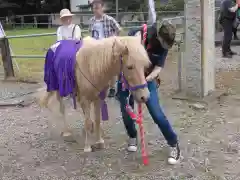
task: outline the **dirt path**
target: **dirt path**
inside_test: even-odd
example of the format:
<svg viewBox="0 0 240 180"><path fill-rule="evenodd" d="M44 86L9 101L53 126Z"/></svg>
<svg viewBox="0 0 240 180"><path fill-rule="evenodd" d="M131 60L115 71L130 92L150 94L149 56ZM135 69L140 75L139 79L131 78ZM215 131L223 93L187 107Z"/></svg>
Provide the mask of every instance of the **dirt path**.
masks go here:
<svg viewBox="0 0 240 180"><path fill-rule="evenodd" d="M68 111L69 123L76 134L78 143L66 143L58 136L59 130L59 126L53 128L49 120L54 123L59 119L53 116L48 110L42 110L34 103L28 107L21 108L11 107L0 109L0 180L95 180L99 179L106 180L134 180L167 179L171 180L176 179L189 179L209 180L228 179L237 180L240 175L240 120L239 122L240 113L239 109L240 103L240 89L237 85L240 83L239 72L235 71L230 73L223 69L217 73L217 86L231 93L224 96L208 105L206 110L195 110L188 101L171 100L171 94L176 87L176 61L167 64L163 77L164 81L161 90L161 102L171 122L179 135L183 158L180 164L175 166L168 165L166 161L167 151L167 146L162 136L146 111L145 116L145 128L147 132L148 149L150 158L150 165L144 168L141 164L141 154L137 153L129 154L125 149L126 134L119 116L120 114L118 104L115 100L109 100L108 104L111 109L110 115L111 119L108 123L104 124L106 142L107 146L105 150L87 154L83 154L83 139L81 133L81 117L80 112L73 111L70 103L67 103ZM30 91L29 87L12 85L6 92L17 92ZM0 85L1 92L4 85ZM21 90L17 89L19 86L23 88ZM9 98L14 93L10 93Z"/></svg>

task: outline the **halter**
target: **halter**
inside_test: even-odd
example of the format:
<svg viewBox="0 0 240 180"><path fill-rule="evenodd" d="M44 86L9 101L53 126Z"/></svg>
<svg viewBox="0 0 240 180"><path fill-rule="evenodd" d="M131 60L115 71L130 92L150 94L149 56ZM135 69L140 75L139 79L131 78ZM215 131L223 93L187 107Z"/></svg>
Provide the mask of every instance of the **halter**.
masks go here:
<svg viewBox="0 0 240 180"><path fill-rule="evenodd" d="M127 89L131 91L135 91L140 89L144 89L144 88L148 87L148 84L146 83L134 86L130 86L128 82L123 73L123 61L121 56L121 66L120 79L123 85L123 90L126 90Z"/></svg>
<svg viewBox="0 0 240 180"><path fill-rule="evenodd" d="M144 88L148 87L148 86L147 82L143 84L138 85L131 87L127 81L127 80L124 75L122 69L123 69L122 65L123 67L122 57L121 59L121 68L120 79L122 83L122 90L126 90L127 89L131 91L135 91L140 89L144 89ZM145 23L143 26L142 44L145 45L147 37L147 26Z"/></svg>

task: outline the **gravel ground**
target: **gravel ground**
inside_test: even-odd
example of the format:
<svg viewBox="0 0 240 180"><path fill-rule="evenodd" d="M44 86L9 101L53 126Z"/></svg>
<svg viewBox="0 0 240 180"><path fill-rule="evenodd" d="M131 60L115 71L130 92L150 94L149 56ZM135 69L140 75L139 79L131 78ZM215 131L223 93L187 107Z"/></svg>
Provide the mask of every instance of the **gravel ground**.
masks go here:
<svg viewBox="0 0 240 180"><path fill-rule="evenodd" d="M239 53L238 55L234 56L234 58L230 59L226 58L222 58L221 56L222 54L221 49L220 47L216 48L216 55L218 58L216 60L216 69L217 71L224 70L239 70L240 67L240 48L236 46L234 46L230 48L235 52Z"/></svg>
<svg viewBox="0 0 240 180"><path fill-rule="evenodd" d="M166 161L167 151L167 146L164 139L146 111L144 118L150 165L145 167L141 163L141 153L128 153L125 149L126 145L125 141L127 137L120 118L120 114L118 104L115 100L109 100L108 104L111 109L110 114L111 120L103 125L105 130L106 149L87 154L83 154L83 145L84 139L81 132L81 113L72 109L71 103L67 102L67 109L69 124L73 129L78 143L68 143L63 141L59 136L60 125L53 127L59 118L54 116L49 110L43 110L35 103L29 106L21 108L13 107L4 108L0 106L0 180L95 180L99 179L110 180L135 180L166 179L172 180L176 179L183 180L235 180L240 179L240 123L239 119L240 115L239 107L240 103L240 88L238 85L240 81L239 72L235 71L228 72L228 68L222 68L217 74L217 87L226 90L228 93L215 101L205 105L205 109L196 109L190 102L175 100L171 100L171 93L176 89L175 85L176 79L176 62L167 63L163 76L164 81L161 87L161 102L166 113L178 134L182 151L182 156L181 163L175 166L168 165ZM0 100L23 94L27 94L38 87L38 85L8 84L0 84ZM217 63L222 63L222 67L226 67L233 62L237 64L237 59L226 61L219 58Z"/></svg>

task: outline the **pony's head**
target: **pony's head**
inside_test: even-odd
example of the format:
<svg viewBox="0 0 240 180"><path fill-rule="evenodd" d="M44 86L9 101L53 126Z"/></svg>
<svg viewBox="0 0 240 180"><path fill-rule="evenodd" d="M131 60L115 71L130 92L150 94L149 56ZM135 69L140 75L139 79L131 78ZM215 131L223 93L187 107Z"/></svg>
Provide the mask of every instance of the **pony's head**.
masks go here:
<svg viewBox="0 0 240 180"><path fill-rule="evenodd" d="M123 73L123 79L127 82L125 82L130 90L131 90L134 97L137 102L145 102L147 101L149 97L149 93L144 73L145 69L149 67L151 63L144 47L139 40L139 38L135 37L126 36L124 37L117 37L115 40L113 47L113 54L118 57L120 52L121 56L121 70Z"/></svg>

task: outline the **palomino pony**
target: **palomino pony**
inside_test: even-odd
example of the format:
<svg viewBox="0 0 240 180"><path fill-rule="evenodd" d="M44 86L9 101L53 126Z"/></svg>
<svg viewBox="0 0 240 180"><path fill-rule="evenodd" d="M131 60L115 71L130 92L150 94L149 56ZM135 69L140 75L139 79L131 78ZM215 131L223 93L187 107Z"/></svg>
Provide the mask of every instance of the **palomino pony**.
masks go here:
<svg viewBox="0 0 240 180"><path fill-rule="evenodd" d="M148 56L143 46L137 37L124 36L126 37L112 37L100 40L96 40L90 37L86 37L80 42L63 40L52 46L49 51L55 50L55 56L51 55L51 58L46 58L45 67L45 81L48 86L50 81L57 81L58 83L54 88L48 87L46 92L41 101L41 105L47 107L48 101L56 93L57 100L60 104L60 112L62 115L65 126L62 133L63 138L72 136L71 130L68 128L65 116L65 108L63 102L63 97L73 93L81 107L85 118L84 126L85 140L84 152L91 152L92 149L88 138L93 129L92 130L93 124L96 135L96 143L104 147L104 141L102 137L101 126L101 105L102 101L99 96L100 92L107 89L109 81L115 76L121 74L137 102L143 102L147 101L149 94L144 74L144 69L150 66L150 62ZM67 93L62 92L63 84L71 84L72 90ZM91 105L93 102L95 113L95 121L90 120ZM75 48L75 54L69 54L69 47ZM82 43L77 49L74 45L78 43ZM69 74L73 74L74 77L68 78ZM76 61L71 60L69 57L73 57ZM51 79L53 75L55 79ZM46 70L50 67L50 70Z"/></svg>

